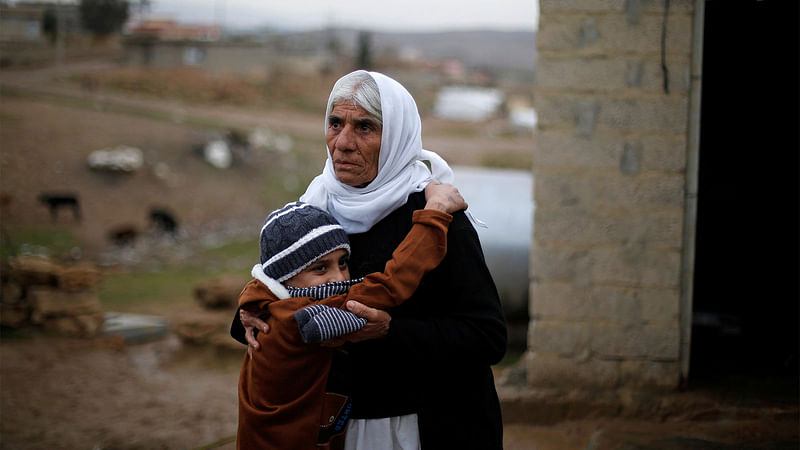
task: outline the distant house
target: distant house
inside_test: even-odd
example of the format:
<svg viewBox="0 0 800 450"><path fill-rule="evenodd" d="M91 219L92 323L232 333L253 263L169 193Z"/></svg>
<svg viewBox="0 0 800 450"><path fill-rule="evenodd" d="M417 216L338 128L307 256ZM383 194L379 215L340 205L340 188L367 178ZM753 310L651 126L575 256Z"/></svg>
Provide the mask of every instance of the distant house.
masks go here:
<svg viewBox="0 0 800 450"><path fill-rule="evenodd" d="M62 4L39 2L20 2L12 5L0 3L0 42L7 43L25 43L46 42L48 32L46 23L48 19L53 20L53 27L60 25L67 34L73 35L81 33L82 31L77 3L67 4Z"/></svg>
<svg viewBox="0 0 800 450"><path fill-rule="evenodd" d="M132 25L128 29L123 43L124 51L123 61L129 65L139 65L158 68L171 68L192 67L212 73L233 73L250 76L261 77L275 67L280 67L284 70L307 72L317 72L325 61L322 53L306 52L301 54L278 50L275 45L265 45L261 42L223 40L220 27L213 25L190 25L180 24L172 20L145 20Z"/></svg>
<svg viewBox="0 0 800 450"><path fill-rule="evenodd" d="M81 53L85 47L86 35L81 25L77 2L68 4L39 2L19 2L11 4L0 2L0 66L5 67L14 66L39 65L49 63L56 58L56 38L59 37L62 44L60 55L67 57ZM55 35L58 28L61 32L60 36Z"/></svg>
<svg viewBox="0 0 800 450"><path fill-rule="evenodd" d="M164 41L204 41L208 42L220 40L222 34L219 26L213 25L186 25L180 24L173 20L167 19L152 19L148 20L143 20L130 26L127 33L131 38L143 38L156 39Z"/></svg>
<svg viewBox="0 0 800 450"><path fill-rule="evenodd" d="M0 38L3 42L14 41L37 41L41 39L43 35L42 25L45 10L43 5L20 5L18 6L0 6Z"/></svg>
<svg viewBox="0 0 800 450"><path fill-rule="evenodd" d="M130 64L162 67L203 66L206 60L208 44L219 40L222 35L220 27L213 25L184 25L170 19L149 19L140 21L129 26L126 31L126 37L124 41L124 60Z"/></svg>

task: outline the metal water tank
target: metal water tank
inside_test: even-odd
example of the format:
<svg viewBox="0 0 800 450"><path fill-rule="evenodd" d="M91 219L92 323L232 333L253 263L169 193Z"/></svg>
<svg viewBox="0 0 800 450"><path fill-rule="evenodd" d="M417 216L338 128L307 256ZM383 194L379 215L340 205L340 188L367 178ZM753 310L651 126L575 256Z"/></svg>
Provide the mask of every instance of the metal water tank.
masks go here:
<svg viewBox="0 0 800 450"><path fill-rule="evenodd" d="M487 224L486 228L475 226L480 238L487 264L496 284L507 317L512 320L526 318L528 309L529 273L529 258L531 245L534 209L533 192L533 175L529 171L506 169L497 169L457 166L452 168L456 177L454 183L470 206L468 210L478 219Z"/></svg>

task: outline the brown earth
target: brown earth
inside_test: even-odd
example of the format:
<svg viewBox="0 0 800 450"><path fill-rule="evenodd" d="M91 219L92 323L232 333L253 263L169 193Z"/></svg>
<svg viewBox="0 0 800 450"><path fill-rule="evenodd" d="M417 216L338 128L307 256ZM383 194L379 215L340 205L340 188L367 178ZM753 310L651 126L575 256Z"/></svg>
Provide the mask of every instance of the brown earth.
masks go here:
<svg viewBox="0 0 800 450"><path fill-rule="evenodd" d="M114 448L123 449L192 448L209 444L236 433L236 388L239 356L217 354L201 348L182 348L179 340L173 337L155 342L119 347L110 342L38 336L25 339L3 339L0 348L2 391L0 406L2 413L0 447L11 449L43 449Z"/></svg>
<svg viewBox="0 0 800 450"><path fill-rule="evenodd" d="M85 340L42 335L38 333L26 338L0 340L0 448L9 449L104 449L172 449L205 448L232 449L236 428L236 386L243 350L184 345L175 335L148 343L121 345L110 339ZM547 424L512 422L505 425L504 448L509 450L616 449L798 449L798 409L765 406L744 414L718 409L704 402L705 408L694 407L686 410L684 416L668 418L594 417Z"/></svg>
<svg viewBox="0 0 800 450"><path fill-rule="evenodd" d="M187 227L202 231L224 220L259 224L264 212L297 194L285 186L300 186L322 166L321 114L290 110L187 104L158 98L123 95L105 91L89 92L63 80L63 73L45 70L34 72L0 72L0 191L11 199L2 212L2 225L11 231L51 225L46 209L36 202L36 193L46 190L72 190L80 192L84 216L80 224L60 216L57 226L69 228L85 245L85 258L105 250L109 245L105 236L109 228L126 223L144 228L146 211L151 204L171 206ZM10 333L4 330L0 343L0 448L14 449L89 448L145 449L168 448L231 448L236 426L236 385L243 348L187 345L173 334L152 342L123 345L111 339L79 339L50 336L37 331ZM675 418L643 419L615 417L560 421L554 424L508 422L505 428L506 449L731 448L797 448L797 407L748 415L703 417L703 410ZM507 132L507 127L501 120L478 130L425 118L425 146L438 151L454 164L479 164L488 152L528 158L532 138ZM264 125L295 137L297 156L269 153L223 172L212 168L191 152L191 148L220 130ZM88 151L123 144L145 149L146 168L134 174L120 176L91 172L86 166ZM80 66L81 70L106 70L107 65ZM175 311L164 311L172 324L178 319ZM228 312L214 313L225 323ZM307 162L314 155L320 156L316 163ZM299 172L294 181L284 177Z"/></svg>

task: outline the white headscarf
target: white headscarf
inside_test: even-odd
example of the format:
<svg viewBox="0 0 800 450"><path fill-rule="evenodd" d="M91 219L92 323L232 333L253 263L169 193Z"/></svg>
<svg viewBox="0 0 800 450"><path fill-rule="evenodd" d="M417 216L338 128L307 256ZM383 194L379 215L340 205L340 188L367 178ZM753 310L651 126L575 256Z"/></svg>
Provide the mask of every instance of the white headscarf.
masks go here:
<svg viewBox="0 0 800 450"><path fill-rule="evenodd" d="M453 172L447 163L438 154L421 148L421 120L414 100L411 95L401 84L385 75L375 72L367 72L376 82L380 93L383 125L377 177L364 188L355 188L340 182L335 174L329 148L323 172L312 181L300 200L326 210L336 218L348 234L364 232L406 202L411 193L422 191L431 180L443 183L453 183ZM429 161L431 167L430 171L423 161Z"/></svg>

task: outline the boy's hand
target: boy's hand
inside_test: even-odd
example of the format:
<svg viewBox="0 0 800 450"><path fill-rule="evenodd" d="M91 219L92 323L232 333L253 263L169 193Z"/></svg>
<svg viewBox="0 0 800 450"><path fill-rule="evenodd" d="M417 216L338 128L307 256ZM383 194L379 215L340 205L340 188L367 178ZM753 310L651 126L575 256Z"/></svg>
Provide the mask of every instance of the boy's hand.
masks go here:
<svg viewBox="0 0 800 450"><path fill-rule="evenodd" d="M239 314L240 320L245 329L245 338L248 343L248 353L252 358L252 352L260 350L260 345L255 336L255 331L259 330L267 334L270 328L267 323L251 313L243 309L239 309Z"/></svg>
<svg viewBox="0 0 800 450"><path fill-rule="evenodd" d="M432 181L425 187L426 203L425 209L434 209L451 214L457 211L466 209L468 205L461 195L457 188L449 184L442 184Z"/></svg>

